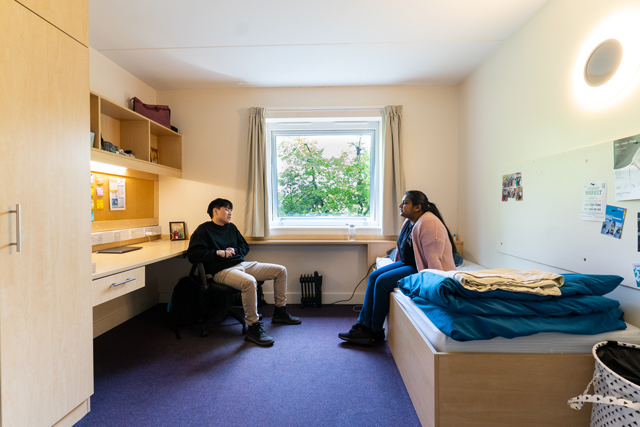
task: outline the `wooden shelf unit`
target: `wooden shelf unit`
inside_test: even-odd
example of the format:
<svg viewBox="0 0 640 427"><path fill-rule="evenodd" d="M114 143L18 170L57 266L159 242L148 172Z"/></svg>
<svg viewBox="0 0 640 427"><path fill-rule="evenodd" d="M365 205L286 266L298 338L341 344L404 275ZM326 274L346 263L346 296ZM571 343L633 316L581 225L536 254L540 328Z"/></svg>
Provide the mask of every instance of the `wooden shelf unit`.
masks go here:
<svg viewBox="0 0 640 427"><path fill-rule="evenodd" d="M91 160L160 175L165 175L182 178L182 135L175 132L139 114L91 91L90 96L90 129L95 135L94 141L91 152ZM134 158L101 150L101 136L105 140L124 150L131 150L136 157ZM150 163L150 148L158 149L159 164Z"/></svg>

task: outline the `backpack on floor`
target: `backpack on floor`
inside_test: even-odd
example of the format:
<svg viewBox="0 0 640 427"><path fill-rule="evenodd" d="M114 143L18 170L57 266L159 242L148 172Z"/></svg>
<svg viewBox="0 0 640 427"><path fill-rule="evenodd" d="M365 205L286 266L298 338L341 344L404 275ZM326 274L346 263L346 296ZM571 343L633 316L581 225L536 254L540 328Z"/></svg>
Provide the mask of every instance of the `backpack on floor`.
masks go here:
<svg viewBox="0 0 640 427"><path fill-rule="evenodd" d="M167 307L167 309L177 340L181 339L179 332L180 326L189 326L190 330L195 323L201 323L208 317L210 317L224 307L224 301L219 301L221 296L207 289L202 289L201 284L197 277L191 274L180 279L174 288L171 299ZM204 324L200 335L206 336Z"/></svg>

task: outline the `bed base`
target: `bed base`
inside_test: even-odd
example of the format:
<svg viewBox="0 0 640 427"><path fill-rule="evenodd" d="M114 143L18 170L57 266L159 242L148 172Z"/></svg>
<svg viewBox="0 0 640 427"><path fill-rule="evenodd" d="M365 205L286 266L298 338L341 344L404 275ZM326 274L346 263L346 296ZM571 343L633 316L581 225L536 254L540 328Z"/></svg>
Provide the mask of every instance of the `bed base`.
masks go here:
<svg viewBox="0 0 640 427"><path fill-rule="evenodd" d="M517 427L539 427L543 426L576 427L589 426L592 405L588 404L580 411L571 410L566 403L569 398L579 395L592 378L595 362L591 353L543 354L501 353L438 353L430 344L392 294L390 312L388 318L388 344L421 423L425 427Z"/></svg>

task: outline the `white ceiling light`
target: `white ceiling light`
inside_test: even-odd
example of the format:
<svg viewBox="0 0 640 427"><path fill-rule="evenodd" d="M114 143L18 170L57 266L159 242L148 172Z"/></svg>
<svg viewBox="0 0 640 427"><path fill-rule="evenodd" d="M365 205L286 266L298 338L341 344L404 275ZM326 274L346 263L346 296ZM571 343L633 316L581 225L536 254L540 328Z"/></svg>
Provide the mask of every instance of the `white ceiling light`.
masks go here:
<svg viewBox="0 0 640 427"><path fill-rule="evenodd" d="M635 21L626 17L611 20L595 31L586 43L577 60L574 72L574 87L577 97L583 102L591 104L600 103L610 100L619 94L627 87L637 74L640 63L640 25Z"/></svg>

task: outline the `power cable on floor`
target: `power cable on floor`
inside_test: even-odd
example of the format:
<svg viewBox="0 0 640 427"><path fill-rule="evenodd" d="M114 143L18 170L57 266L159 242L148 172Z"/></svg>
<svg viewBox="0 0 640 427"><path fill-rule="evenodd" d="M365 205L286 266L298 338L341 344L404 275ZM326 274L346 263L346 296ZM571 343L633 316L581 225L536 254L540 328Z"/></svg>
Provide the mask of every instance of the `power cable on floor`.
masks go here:
<svg viewBox="0 0 640 427"><path fill-rule="evenodd" d="M336 301L330 304L331 305L336 304L342 302L347 302L351 300L355 294L355 293L357 289L360 285L369 275L376 263L374 262L368 269L366 274L363 278L356 286L350 298L346 300L342 300Z"/></svg>

